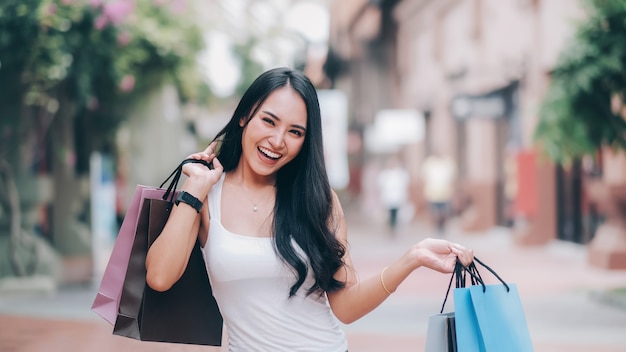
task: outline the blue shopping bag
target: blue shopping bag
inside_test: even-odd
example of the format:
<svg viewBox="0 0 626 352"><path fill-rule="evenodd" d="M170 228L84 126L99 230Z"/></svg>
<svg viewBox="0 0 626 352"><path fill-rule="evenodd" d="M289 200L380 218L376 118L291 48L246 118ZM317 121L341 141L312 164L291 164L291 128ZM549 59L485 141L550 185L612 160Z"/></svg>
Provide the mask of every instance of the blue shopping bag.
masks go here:
<svg viewBox="0 0 626 352"><path fill-rule="evenodd" d="M457 347L458 352L497 352L501 351L514 352L533 352L533 348L518 290L515 284L507 284L488 267L475 258L477 262L484 266L500 280L502 284L486 285L478 273L475 266L466 269L479 284L454 289L455 324Z"/></svg>

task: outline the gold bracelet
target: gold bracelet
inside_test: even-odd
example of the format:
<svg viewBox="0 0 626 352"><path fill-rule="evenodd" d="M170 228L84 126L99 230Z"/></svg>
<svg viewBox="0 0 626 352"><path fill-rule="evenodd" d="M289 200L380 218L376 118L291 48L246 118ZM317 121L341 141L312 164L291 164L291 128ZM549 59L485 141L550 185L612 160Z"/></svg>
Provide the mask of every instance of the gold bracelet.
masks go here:
<svg viewBox="0 0 626 352"><path fill-rule="evenodd" d="M380 281L383 288L390 296L394 291L390 291L386 286L384 280L384 274L388 267L386 267L382 269L380 276Z"/></svg>

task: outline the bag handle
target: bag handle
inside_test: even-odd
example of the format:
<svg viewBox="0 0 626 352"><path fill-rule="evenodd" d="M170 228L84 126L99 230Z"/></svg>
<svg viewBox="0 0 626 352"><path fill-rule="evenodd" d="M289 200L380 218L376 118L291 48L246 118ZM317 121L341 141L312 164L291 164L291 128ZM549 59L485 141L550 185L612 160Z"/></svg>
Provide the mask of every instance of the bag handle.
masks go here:
<svg viewBox="0 0 626 352"><path fill-rule="evenodd" d="M470 267L466 267L457 259L457 265L460 265L464 271L470 274L472 278L472 285L480 284L483 288L483 292L487 291L486 290L486 286L476 266L473 261L469 266ZM510 291L509 287L503 279L491 268L485 264L478 258L474 256L474 261L478 263L486 269L498 279L506 288L508 293ZM459 287L465 287L464 285ZM463 277L464 282L465 277Z"/></svg>
<svg viewBox="0 0 626 352"><path fill-rule="evenodd" d="M510 290L509 286L507 284L495 271L478 259L479 258L474 257L474 260L489 271L492 274L506 287L507 292L511 291ZM482 280L480 282L483 287L483 292L487 291L486 290L486 286ZM477 274L477 269L476 272Z"/></svg>
<svg viewBox="0 0 626 352"><path fill-rule="evenodd" d="M212 170L213 168L213 164L201 159L186 159L181 162L171 174L163 181L159 188L163 188L163 187L168 181L168 180L172 179L167 189L162 198L163 200L167 200L168 197L170 197L169 201L171 204L174 200L174 192L177 188L182 172L183 165L190 163L199 163L204 165Z"/></svg>
<svg viewBox="0 0 626 352"><path fill-rule="evenodd" d="M476 285L482 281L478 272L463 265L457 257L455 267L452 273L443 303L439 314L443 313L452 285L452 283L456 278L455 285L456 288L462 288L466 287L466 273L470 273L470 280L472 285ZM473 262L470 264L470 268L476 268Z"/></svg>
<svg viewBox="0 0 626 352"><path fill-rule="evenodd" d="M483 288L484 293L486 290L486 286L474 262L473 262L467 267L462 264L457 257L454 270L452 274L440 312L440 314L443 313L449 294L452 284L452 282L456 277L455 288L462 288L466 287L466 274L470 275L471 286L480 284ZM492 269L476 257L474 257L474 261L478 263L485 268L497 278L506 288L507 292L511 291L506 282Z"/></svg>

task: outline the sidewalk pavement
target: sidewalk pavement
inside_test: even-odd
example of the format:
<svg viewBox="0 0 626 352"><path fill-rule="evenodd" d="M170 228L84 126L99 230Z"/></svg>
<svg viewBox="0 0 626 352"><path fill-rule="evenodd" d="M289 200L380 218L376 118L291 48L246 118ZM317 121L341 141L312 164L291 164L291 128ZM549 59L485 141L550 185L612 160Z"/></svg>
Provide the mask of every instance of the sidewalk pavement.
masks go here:
<svg viewBox="0 0 626 352"><path fill-rule="evenodd" d="M476 256L496 271L505 281L517 284L536 352L575 351L613 352L626 351L626 304L610 304L601 298L603 293L612 288L626 287L626 271L612 271L590 267L586 261L586 251L584 246L558 241L539 247L521 247L513 243L510 233L506 229L496 228L484 233L474 234L461 233L452 227L444 237L473 249ZM63 351L117 351L121 352L164 351L194 351L217 352L219 348L144 342L111 335L111 326L89 309L97 289L97 284L81 287L64 287L54 294L43 295L31 294L0 296L0 351L14 352ZM439 313L450 276L419 268L379 307L361 320L344 327L348 337L351 352L395 352L422 351L425 341L428 315ZM361 278L378 277L381 269L403 253L412 244L428 236L429 229L419 222L406 225L394 239L385 233L383 225L369 222L359 217L348 215L350 248L354 263ZM497 282L487 273L482 276L489 282ZM453 310L453 304L449 301L445 310Z"/></svg>

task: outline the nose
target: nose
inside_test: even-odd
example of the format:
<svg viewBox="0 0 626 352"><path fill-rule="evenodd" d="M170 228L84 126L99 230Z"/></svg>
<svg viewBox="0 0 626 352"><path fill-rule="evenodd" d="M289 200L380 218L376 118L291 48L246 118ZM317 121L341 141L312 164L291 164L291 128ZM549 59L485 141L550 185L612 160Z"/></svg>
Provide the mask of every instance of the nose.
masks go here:
<svg viewBox="0 0 626 352"><path fill-rule="evenodd" d="M284 136L285 132L278 130L275 131L275 132L269 139L270 144L275 148L279 148L283 146L284 140Z"/></svg>

